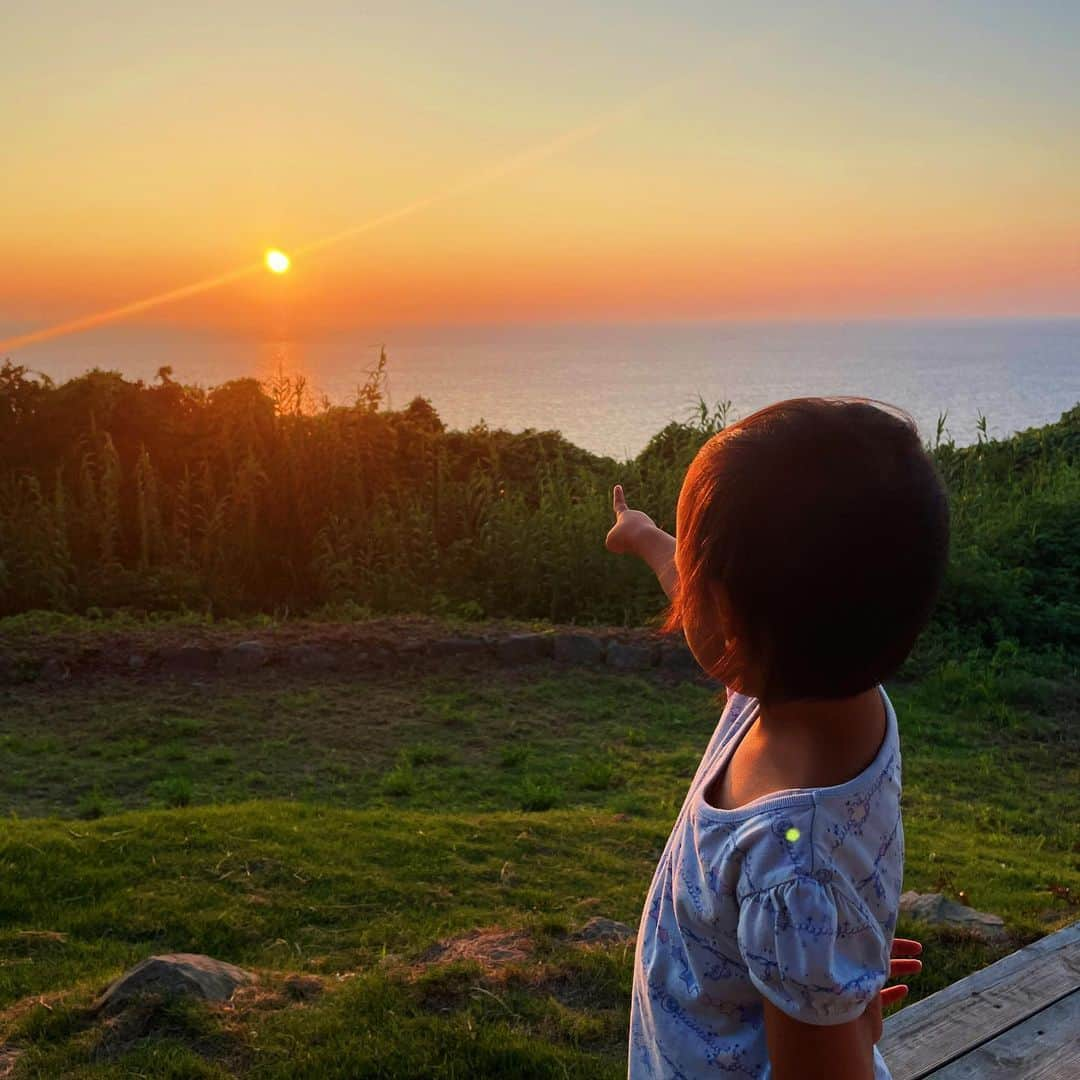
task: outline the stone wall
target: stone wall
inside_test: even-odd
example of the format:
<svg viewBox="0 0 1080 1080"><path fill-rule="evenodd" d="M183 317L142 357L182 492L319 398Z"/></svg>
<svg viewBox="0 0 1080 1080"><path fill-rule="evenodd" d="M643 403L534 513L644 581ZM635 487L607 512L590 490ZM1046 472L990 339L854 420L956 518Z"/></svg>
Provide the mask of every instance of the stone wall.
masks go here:
<svg viewBox="0 0 1080 1080"><path fill-rule="evenodd" d="M603 668L618 672L655 672L673 678L705 679L681 636L662 636L651 631L568 627L537 630L494 625L452 626L424 619L386 620L364 624L286 624L260 632L206 626L185 634L180 627L141 630L126 634L44 635L35 640L0 641L0 685L31 681L53 683L105 675L196 679L239 676L268 669L349 674L419 665L450 667L493 665L513 668L539 662Z"/></svg>

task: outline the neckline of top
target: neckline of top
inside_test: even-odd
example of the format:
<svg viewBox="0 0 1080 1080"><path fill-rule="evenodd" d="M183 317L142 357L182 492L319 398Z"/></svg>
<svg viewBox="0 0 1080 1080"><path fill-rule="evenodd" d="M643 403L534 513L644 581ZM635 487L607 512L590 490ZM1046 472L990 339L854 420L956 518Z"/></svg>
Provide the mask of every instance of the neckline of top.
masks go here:
<svg viewBox="0 0 1080 1080"><path fill-rule="evenodd" d="M761 813L798 804L810 805L821 799L846 796L857 790L871 776L879 771L897 740L897 719L892 703L880 683L878 687L886 713L886 732L877 752L871 762L853 778L840 784L817 788L801 788L785 789L757 798L736 808L724 809L713 806L705 800L705 791L726 767L735 749L758 718L760 706L756 700L736 722L739 726L726 742L718 758L700 781L694 794L694 806L699 815L727 821L755 816Z"/></svg>

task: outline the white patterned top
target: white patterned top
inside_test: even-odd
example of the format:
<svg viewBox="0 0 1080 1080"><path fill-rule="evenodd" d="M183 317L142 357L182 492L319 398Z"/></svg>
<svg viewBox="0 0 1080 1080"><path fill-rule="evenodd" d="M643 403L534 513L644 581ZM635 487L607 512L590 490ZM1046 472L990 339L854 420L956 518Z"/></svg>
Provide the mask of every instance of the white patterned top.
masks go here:
<svg viewBox="0 0 1080 1080"><path fill-rule="evenodd" d="M756 699L731 694L685 799L650 886L637 941L631 1012L629 1077L693 1079L709 1076L770 1078L763 1018L763 997L794 1018L810 1024L838 1024L858 1017L886 980L902 879L901 767L896 715L885 691L879 687L888 717L886 735L873 762L854 779L835 787L783 790L730 811L713 808L703 793L759 715ZM875 1049L875 1080L889 1080L889 1071Z"/></svg>

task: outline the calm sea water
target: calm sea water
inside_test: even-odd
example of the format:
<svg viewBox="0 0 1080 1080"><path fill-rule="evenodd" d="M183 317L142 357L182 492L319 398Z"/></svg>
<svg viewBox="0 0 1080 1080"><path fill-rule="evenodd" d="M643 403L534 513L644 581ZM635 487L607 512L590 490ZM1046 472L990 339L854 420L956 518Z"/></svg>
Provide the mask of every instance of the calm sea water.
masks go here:
<svg viewBox="0 0 1080 1080"><path fill-rule="evenodd" d="M927 438L932 438L939 413L948 412L947 428L958 443L973 442L979 413L987 416L991 435L1000 436L1054 420L1080 400L1080 320L1024 321L793 323L738 323L695 325L459 329L387 334L391 404L401 406L418 394L428 397L449 426L468 427L484 419L491 427L558 429L579 446L621 458L632 456L670 419L686 417L699 396L710 402L730 400L735 418L784 397L817 394L853 394L880 398L909 410ZM269 377L278 370L305 375L314 390L337 402L348 401L378 357L378 344L370 338L353 342L245 344L127 337L112 340L62 339L25 349L10 358L61 380L97 366L148 380L166 363L180 380L208 386L239 376Z"/></svg>

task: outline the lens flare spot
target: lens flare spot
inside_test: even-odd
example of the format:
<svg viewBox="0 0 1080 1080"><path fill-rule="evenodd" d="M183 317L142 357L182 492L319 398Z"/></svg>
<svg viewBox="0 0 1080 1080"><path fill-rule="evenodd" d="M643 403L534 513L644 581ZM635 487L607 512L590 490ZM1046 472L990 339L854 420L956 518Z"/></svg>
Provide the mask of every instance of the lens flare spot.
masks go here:
<svg viewBox="0 0 1080 1080"><path fill-rule="evenodd" d="M270 271L276 274L282 274L289 270L291 263L290 257L282 251L277 249L272 249L265 253L264 260L267 267Z"/></svg>
<svg viewBox="0 0 1080 1080"><path fill-rule="evenodd" d="M791 827L786 830L785 837L789 843L794 843L798 841L801 834L799 829L795 827Z"/></svg>

